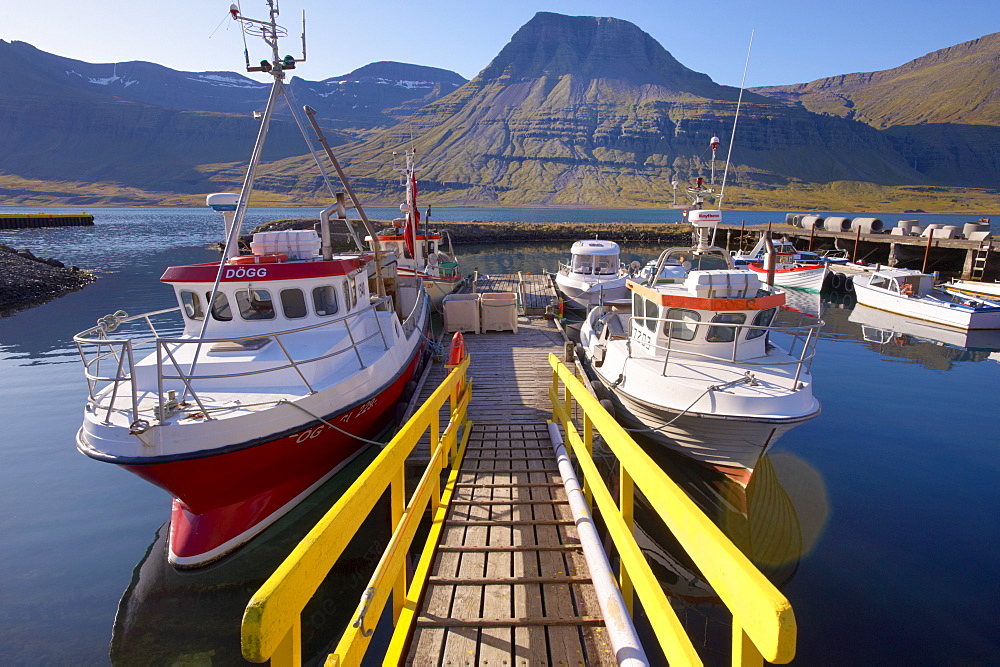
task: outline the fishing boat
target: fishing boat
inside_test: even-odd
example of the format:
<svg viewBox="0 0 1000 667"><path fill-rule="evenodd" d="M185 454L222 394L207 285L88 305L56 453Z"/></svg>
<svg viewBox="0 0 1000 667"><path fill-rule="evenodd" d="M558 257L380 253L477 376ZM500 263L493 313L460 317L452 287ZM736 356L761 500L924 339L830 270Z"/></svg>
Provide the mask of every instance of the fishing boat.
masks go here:
<svg viewBox="0 0 1000 667"><path fill-rule="evenodd" d="M784 237L771 242L778 256L786 257L789 263L810 264L822 264L832 261L825 256L808 251L803 251L796 249L793 242ZM755 246L749 251L732 251L733 262L736 267L745 267L751 264L763 262L766 252L763 234Z"/></svg>
<svg viewBox="0 0 1000 667"><path fill-rule="evenodd" d="M855 277L854 284L857 303L876 309L900 314L915 319L965 330L1000 330L1000 304L979 298L955 294L935 287L933 275L910 269L880 268L869 275Z"/></svg>
<svg viewBox="0 0 1000 667"><path fill-rule="evenodd" d="M626 296L625 283L630 274L628 269L620 262L620 246L613 241L593 239L576 241L571 248L570 263L560 263L560 267L554 278L556 284L570 306L586 310L607 300L621 299Z"/></svg>
<svg viewBox="0 0 1000 667"><path fill-rule="evenodd" d="M377 244L385 252L392 252L397 258L399 275L406 277L416 276L421 279L435 309L440 310L444 297L453 292L463 281L463 275L448 232L429 228L430 208L427 209L426 217L422 220L417 204L418 189L414 166L415 149L406 153L406 166L403 170L405 178L406 200L400 207L402 217L393 220L392 228L379 231L375 236L367 236L366 240L373 248Z"/></svg>
<svg viewBox="0 0 1000 667"><path fill-rule="evenodd" d="M774 326L774 318L785 303L785 292L762 283L756 274L732 268L728 254L710 244L711 231L721 218L721 210L702 208L711 191L697 184L696 201L688 215L698 239L692 248L664 249L646 280L627 280L629 298L593 307L581 327L580 337L588 370L618 421L638 435L721 471L746 486L759 459L785 432L820 414L820 404L813 394L810 367L822 322L817 319L796 327ZM776 345L778 334L790 338L787 351Z"/></svg>
<svg viewBox="0 0 1000 667"><path fill-rule="evenodd" d="M282 79L300 60L278 56L277 7L269 0L270 21L246 19L234 5L232 15L248 33L262 36L272 49L272 60L247 70L270 72L273 86L241 193L208 195L207 204L222 214L227 241L219 262L168 267L160 280L172 288L178 307L131 316L120 310L75 336L88 384L88 397L76 447L87 456L119 466L167 491L173 497L168 542L168 561L178 567L195 567L217 560L249 541L304 499L383 433L403 411L424 355L431 306L419 278L400 275L395 257L359 247L356 252L333 253L329 219L336 203L320 212L322 236L311 230L256 233L248 256L239 254L238 238L275 101L289 98ZM175 336L165 332L163 319L180 319ZM322 144L330 150L314 122Z"/></svg>
<svg viewBox="0 0 1000 667"><path fill-rule="evenodd" d="M778 253L773 275L774 284L783 287L815 293L821 292L830 270L824 264L805 264L794 261L789 255ZM745 269L765 277L768 273L768 267L766 263L749 263Z"/></svg>

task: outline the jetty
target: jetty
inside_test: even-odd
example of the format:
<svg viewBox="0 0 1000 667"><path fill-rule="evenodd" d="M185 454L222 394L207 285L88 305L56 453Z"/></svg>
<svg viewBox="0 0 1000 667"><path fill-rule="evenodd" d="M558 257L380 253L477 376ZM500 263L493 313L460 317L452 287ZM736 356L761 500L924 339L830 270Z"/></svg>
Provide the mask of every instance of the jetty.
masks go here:
<svg viewBox="0 0 1000 667"><path fill-rule="evenodd" d="M94 216L84 212L77 214L46 214L42 213L32 214L0 214L0 230L36 228L78 226L94 226Z"/></svg>
<svg viewBox="0 0 1000 667"><path fill-rule="evenodd" d="M313 657L301 655L303 610L363 522L385 495L389 497L391 539L339 640L333 635L327 665L359 665L377 629L384 638L378 649L386 664L574 664L702 664L702 660L634 537L633 497L641 491L732 613L732 664L786 663L794 657L796 628L791 605L602 407L578 371L570 344L553 318L514 313L500 318L514 325L500 331L477 329L456 337L444 331L453 344L423 374L411 416L373 462L249 602L242 623L243 655L250 661L294 666ZM631 618L640 604L654 636L641 639ZM518 281L515 275L489 278L505 290ZM612 487L598 469L614 469ZM512 292L488 293L499 297L486 302L502 302ZM605 531L599 535L593 515L599 514ZM610 548L616 564L613 568L604 544Z"/></svg>

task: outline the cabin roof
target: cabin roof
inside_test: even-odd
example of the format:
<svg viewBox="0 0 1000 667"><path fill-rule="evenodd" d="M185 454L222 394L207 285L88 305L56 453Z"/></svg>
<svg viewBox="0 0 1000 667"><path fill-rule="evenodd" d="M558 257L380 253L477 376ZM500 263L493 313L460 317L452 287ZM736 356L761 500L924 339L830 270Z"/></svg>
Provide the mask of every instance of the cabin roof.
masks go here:
<svg viewBox="0 0 1000 667"><path fill-rule="evenodd" d="M621 252L618 244L612 241L600 240L595 239L593 240L586 240L576 241L571 248L572 255L617 255Z"/></svg>

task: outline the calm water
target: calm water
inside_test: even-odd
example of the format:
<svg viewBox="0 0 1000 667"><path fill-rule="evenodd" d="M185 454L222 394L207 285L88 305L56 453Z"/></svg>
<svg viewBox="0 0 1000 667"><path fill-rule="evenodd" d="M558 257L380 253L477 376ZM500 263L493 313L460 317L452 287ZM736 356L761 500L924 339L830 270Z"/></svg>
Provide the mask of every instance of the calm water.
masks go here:
<svg viewBox="0 0 1000 667"><path fill-rule="evenodd" d="M795 304L802 312L821 311L826 324L812 373L824 413L784 436L745 493L733 490L668 456L662 463L699 499L791 600L799 625L798 664L995 664L1000 646L1000 607L997 518L1000 513L1000 470L995 432L1000 370L1000 339L990 336L936 342L914 325L876 320L841 295ZM172 664L231 664L239 661L238 631L243 606L257 585L350 481L337 477L288 518L231 560L196 573L178 573L163 565L162 527L170 509L167 495L138 478L80 455L73 446L86 388L71 337L104 314L121 308L132 314L176 305L158 279L166 265L211 260L218 255L204 248L222 237L217 214L197 209L89 209L98 218L95 227L0 232L0 242L98 271L99 280L81 291L0 321L0 421L5 458L0 470L0 568L0 662L7 664ZM706 643L705 660L718 663L717 645L725 629L716 604L653 521L645 523L646 547L666 588L678 596L686 625ZM332 593L321 597L305 613L307 653L322 647L318 629L343 622L349 612L335 601L346 598L352 608L367 577L357 573L377 558L384 535L373 525L327 583ZM553 244L505 248L459 245L463 266L488 272L552 270L568 248ZM674 221L678 211L614 211L434 209L434 219ZM302 209L253 210L247 225L280 217L310 215ZM625 247L626 259L652 259L656 247ZM742 216L783 220L783 214L738 214Z"/></svg>

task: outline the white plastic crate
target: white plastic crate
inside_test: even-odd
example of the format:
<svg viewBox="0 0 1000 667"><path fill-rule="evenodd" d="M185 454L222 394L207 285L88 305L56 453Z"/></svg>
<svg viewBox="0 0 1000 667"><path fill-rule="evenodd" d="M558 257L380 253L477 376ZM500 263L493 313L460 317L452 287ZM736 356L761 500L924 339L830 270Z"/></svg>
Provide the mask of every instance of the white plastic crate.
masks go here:
<svg viewBox="0 0 1000 667"><path fill-rule="evenodd" d="M481 309L481 327L483 332L492 331L518 331L518 324L517 295L513 292L499 292L495 293L485 293L481 295L480 303Z"/></svg>
<svg viewBox="0 0 1000 667"><path fill-rule="evenodd" d="M442 302L443 308L443 315L445 331L449 333L457 332L468 333L480 333L481 326L480 315L480 294L450 294L445 296Z"/></svg>

